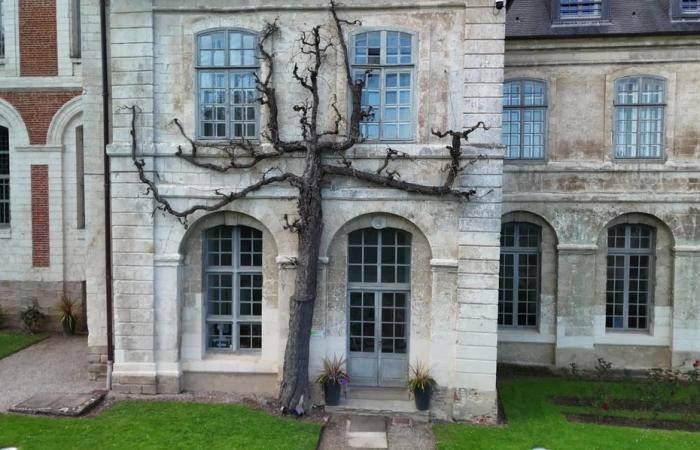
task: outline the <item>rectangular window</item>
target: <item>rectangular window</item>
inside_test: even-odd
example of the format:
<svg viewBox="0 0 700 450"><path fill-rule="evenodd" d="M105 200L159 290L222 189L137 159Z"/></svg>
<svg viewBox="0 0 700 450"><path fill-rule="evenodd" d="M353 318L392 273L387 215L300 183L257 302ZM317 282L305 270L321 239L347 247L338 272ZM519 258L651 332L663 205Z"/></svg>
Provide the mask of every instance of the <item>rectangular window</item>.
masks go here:
<svg viewBox="0 0 700 450"><path fill-rule="evenodd" d="M636 77L628 77L616 81L615 88L614 149L615 157L622 159L660 158L662 156L664 127L665 89L664 81L656 78Z"/></svg>
<svg viewBox="0 0 700 450"><path fill-rule="evenodd" d="M362 99L362 109L367 114L361 124L361 133L364 138L371 141L408 141L413 139L413 93L414 89L413 70L413 37L410 33L391 31L372 31L356 34L353 43L353 59L354 71L353 76L355 80L364 80L364 87Z"/></svg>
<svg viewBox="0 0 700 450"><path fill-rule="evenodd" d="M10 222L10 165L9 142L9 132L8 128L0 126L0 226L9 226Z"/></svg>
<svg viewBox="0 0 700 450"><path fill-rule="evenodd" d="M680 0L680 8L681 14L686 15L696 15L700 14L700 0Z"/></svg>
<svg viewBox="0 0 700 450"><path fill-rule="evenodd" d="M70 30L71 34L70 43L70 58L81 58L81 23L80 0L71 0L70 9Z"/></svg>
<svg viewBox="0 0 700 450"><path fill-rule="evenodd" d="M5 45L4 28L3 23L4 19L3 8L3 0L0 0L0 58L3 58L5 55Z"/></svg>
<svg viewBox="0 0 700 450"><path fill-rule="evenodd" d="M258 60L256 56L257 40L255 34L237 31L217 31L198 36L197 72L199 113L198 137L205 139L230 139L242 141L258 139L259 106L255 75L258 65Z"/></svg>
<svg viewBox="0 0 700 450"><path fill-rule="evenodd" d="M608 229L608 243L606 294L606 328L613 329L647 329L649 325L649 310L651 302L651 289L653 278L654 245L654 232L651 228L641 225L622 224Z"/></svg>
<svg viewBox="0 0 700 450"><path fill-rule="evenodd" d="M80 126L75 128L75 134L76 144L75 148L76 152L75 156L76 160L76 197L77 219L77 229L85 229L85 188L84 165L83 127Z"/></svg>
<svg viewBox="0 0 700 450"><path fill-rule="evenodd" d="M513 80L504 83L503 100L503 116L502 143L507 146L506 158L528 160L543 159L545 150L546 106L546 84L540 81L532 80Z"/></svg>
<svg viewBox="0 0 700 450"><path fill-rule="evenodd" d="M602 17L602 0L559 0L559 11L561 19L583 19L598 18Z"/></svg>
<svg viewBox="0 0 700 450"><path fill-rule="evenodd" d="M248 227L219 226L206 231L205 257L205 282L207 337L207 348L214 350L258 350L262 348L262 293L263 285L262 262L262 232Z"/></svg>
<svg viewBox="0 0 700 450"><path fill-rule="evenodd" d="M540 272L540 228L534 224L513 222L502 225L501 234L501 247L499 277L499 291L498 324L504 326L535 327L537 323L539 296Z"/></svg>

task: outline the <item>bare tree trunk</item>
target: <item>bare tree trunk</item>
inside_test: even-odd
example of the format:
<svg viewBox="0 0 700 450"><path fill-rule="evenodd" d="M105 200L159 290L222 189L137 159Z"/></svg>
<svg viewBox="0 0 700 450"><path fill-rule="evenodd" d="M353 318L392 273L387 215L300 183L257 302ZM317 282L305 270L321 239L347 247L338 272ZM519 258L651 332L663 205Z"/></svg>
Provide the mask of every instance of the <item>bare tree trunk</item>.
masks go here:
<svg viewBox="0 0 700 450"><path fill-rule="evenodd" d="M317 279L319 248L323 227L321 188L322 171L319 151L315 148L308 151L305 170L300 188L298 204L300 223L298 227L298 254L295 283L295 290L290 302L289 332L286 346L282 385L280 389L280 402L282 406L291 409L297 405L301 396L305 394L308 386L309 346L313 315L317 291Z"/></svg>

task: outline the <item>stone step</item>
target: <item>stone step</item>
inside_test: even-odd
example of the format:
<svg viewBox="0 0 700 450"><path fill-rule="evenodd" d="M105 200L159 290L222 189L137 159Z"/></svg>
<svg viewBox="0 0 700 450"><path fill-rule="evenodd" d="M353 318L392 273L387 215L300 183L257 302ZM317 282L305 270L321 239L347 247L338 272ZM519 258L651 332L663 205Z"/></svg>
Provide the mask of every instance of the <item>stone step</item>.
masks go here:
<svg viewBox="0 0 700 450"><path fill-rule="evenodd" d="M336 406L326 406L325 409L327 413L350 415L380 416L387 417L404 417L409 418L416 422L428 422L431 420L429 411L418 411L413 400L398 400L346 398L348 399L341 399L340 405Z"/></svg>
<svg viewBox="0 0 700 450"><path fill-rule="evenodd" d="M355 386L347 388L346 397L350 399L391 400L410 400L409 391L405 388L388 388L366 387L360 387Z"/></svg>

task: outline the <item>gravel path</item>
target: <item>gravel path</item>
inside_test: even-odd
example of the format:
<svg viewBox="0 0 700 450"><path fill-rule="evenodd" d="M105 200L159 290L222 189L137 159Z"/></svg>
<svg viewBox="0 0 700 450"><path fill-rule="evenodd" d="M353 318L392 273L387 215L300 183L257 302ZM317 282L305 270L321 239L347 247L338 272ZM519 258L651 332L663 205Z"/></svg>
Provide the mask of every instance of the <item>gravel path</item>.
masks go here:
<svg viewBox="0 0 700 450"><path fill-rule="evenodd" d="M80 336L73 337L53 336L19 352L0 360L0 413L5 412L12 406L38 393L46 392L59 393L74 393L89 392L95 389L104 389L104 382L92 382L88 381L87 362L87 338Z"/></svg>

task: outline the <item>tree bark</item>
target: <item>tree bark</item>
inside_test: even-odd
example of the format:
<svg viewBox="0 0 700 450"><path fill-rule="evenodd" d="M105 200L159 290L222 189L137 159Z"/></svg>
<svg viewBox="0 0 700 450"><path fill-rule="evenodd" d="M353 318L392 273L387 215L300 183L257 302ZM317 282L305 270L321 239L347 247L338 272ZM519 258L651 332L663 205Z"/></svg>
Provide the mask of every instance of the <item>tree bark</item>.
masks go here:
<svg viewBox="0 0 700 450"><path fill-rule="evenodd" d="M323 226L321 183L323 175L319 152L317 148L310 148L307 154L304 173L299 191L298 210L301 220L298 230L298 252L294 293L290 301L290 312L288 337L286 346L282 381L279 399L282 406L291 411L298 403L302 395L306 394L309 381L308 369L309 363L309 347L314 308L317 292L317 280L319 249Z"/></svg>

